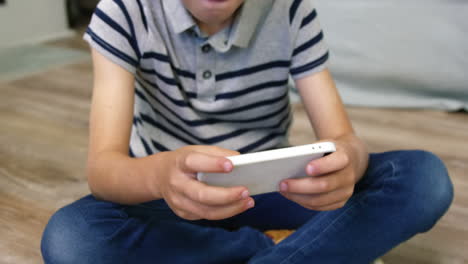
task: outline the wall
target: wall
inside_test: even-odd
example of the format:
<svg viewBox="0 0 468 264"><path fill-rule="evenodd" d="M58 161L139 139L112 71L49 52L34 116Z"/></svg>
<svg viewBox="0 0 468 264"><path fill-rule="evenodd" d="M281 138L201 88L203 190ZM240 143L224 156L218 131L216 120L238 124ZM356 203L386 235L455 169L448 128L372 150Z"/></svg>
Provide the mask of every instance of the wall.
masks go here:
<svg viewBox="0 0 468 264"><path fill-rule="evenodd" d="M29 44L51 40L72 35L71 30L68 31L64 0L7 0L5 5L0 5L0 47L16 46L22 44Z"/></svg>

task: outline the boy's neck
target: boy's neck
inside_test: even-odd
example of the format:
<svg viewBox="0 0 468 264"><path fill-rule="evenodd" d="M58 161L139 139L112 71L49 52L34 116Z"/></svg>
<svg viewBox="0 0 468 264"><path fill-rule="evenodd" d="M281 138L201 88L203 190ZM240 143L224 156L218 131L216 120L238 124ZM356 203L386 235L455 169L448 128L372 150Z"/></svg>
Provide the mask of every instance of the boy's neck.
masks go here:
<svg viewBox="0 0 468 264"><path fill-rule="evenodd" d="M209 23L211 24L200 22L202 21L196 21L197 24L201 32L202 32L208 36L211 36L217 33L227 27L232 23L233 19L232 17L227 20L221 23Z"/></svg>

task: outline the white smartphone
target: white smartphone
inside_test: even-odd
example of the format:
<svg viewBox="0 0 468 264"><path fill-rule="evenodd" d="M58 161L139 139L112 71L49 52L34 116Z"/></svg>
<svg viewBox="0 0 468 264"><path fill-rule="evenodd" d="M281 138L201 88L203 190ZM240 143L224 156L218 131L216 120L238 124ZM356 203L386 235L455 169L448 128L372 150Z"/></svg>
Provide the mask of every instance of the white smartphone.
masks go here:
<svg viewBox="0 0 468 264"><path fill-rule="evenodd" d="M197 179L209 185L225 187L240 186L246 186L249 190L250 195L254 195L259 194L278 191L280 182L284 179L306 177L305 169L307 164L311 161L333 152L337 150L333 142L321 142L319 143L311 144L272 150L226 157L233 162L234 168L230 173L197 173Z"/></svg>

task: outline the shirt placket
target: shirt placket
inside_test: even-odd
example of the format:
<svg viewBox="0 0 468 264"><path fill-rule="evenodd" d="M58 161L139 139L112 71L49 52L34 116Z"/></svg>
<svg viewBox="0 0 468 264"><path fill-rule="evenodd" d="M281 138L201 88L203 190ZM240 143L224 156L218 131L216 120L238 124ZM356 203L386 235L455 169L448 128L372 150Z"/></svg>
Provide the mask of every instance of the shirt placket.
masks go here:
<svg viewBox="0 0 468 264"><path fill-rule="evenodd" d="M197 72L196 71L197 94L197 99L204 101L214 101L216 93L215 89L216 83L215 76L216 52L210 44L206 42L200 44L196 50Z"/></svg>

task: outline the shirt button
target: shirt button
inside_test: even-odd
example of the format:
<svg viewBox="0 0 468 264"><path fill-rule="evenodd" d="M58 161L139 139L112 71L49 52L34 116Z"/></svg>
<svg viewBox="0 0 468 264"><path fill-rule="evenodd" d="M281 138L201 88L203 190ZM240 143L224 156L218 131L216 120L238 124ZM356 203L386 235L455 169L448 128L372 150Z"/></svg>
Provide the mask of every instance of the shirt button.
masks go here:
<svg viewBox="0 0 468 264"><path fill-rule="evenodd" d="M208 70L204 71L202 75L204 79L210 79L212 76L212 72Z"/></svg>
<svg viewBox="0 0 468 264"><path fill-rule="evenodd" d="M204 53L207 53L211 51L211 46L208 44L206 44L201 47L203 48L201 48Z"/></svg>

